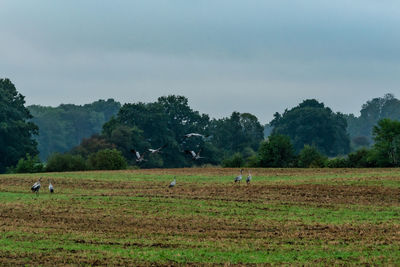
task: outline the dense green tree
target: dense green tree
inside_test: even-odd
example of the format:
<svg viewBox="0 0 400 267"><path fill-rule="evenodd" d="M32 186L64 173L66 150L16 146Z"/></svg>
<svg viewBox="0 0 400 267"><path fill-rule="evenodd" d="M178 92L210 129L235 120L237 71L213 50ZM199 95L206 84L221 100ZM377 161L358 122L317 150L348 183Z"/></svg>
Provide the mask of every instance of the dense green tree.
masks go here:
<svg viewBox="0 0 400 267"><path fill-rule="evenodd" d="M193 110L189 107L187 97L171 95L164 97L160 97L157 102L149 103L142 103L126 104L122 107L117 115L103 126L103 133L108 141L116 145L118 149L122 151L125 157L132 163L134 162L134 154L129 151L133 148L142 153L146 152L150 148L157 148L167 144L169 145L162 151L162 157L159 155L146 155L147 162L141 163L141 167L178 167L189 166L193 164L192 159L184 154L182 150L197 150L202 149L202 154L205 158L200 161L202 163L213 163L215 160L212 154L213 148L206 144L202 138L183 139L184 135L191 132L195 132L207 134L207 128L209 124L209 117L205 115Z"/></svg>
<svg viewBox="0 0 400 267"><path fill-rule="evenodd" d="M349 167L349 163L348 158L340 156L340 157L333 158L331 159L327 159L326 164L325 162L326 167L331 168L347 168Z"/></svg>
<svg viewBox="0 0 400 267"><path fill-rule="evenodd" d="M261 143L258 153L258 165L261 167L293 167L295 159L295 154L294 149L289 137L284 135L276 134L272 134L274 135L269 136L268 140Z"/></svg>
<svg viewBox="0 0 400 267"><path fill-rule="evenodd" d="M376 167L376 164L374 160L370 155L374 152L373 151L366 148L363 148L348 154L347 158L348 162L348 166L346 167L356 168Z"/></svg>
<svg viewBox="0 0 400 267"><path fill-rule="evenodd" d="M394 120L400 120L400 99L395 98L393 94L387 94L383 97L375 98L371 100L366 102L362 107L359 118L351 114L347 116L348 130L347 128L349 134L352 139L354 148L357 149L357 148L372 144L373 138L372 134L373 128L381 119L388 118ZM355 142L362 140L356 138L362 138L366 139L361 146Z"/></svg>
<svg viewBox="0 0 400 267"><path fill-rule="evenodd" d="M57 153L55 153L49 156L46 166L46 171L51 172L56 172L77 171L82 171L87 169L87 167L85 159L80 155L74 155L67 153L63 154Z"/></svg>
<svg viewBox="0 0 400 267"><path fill-rule="evenodd" d="M90 155L88 159L88 166L90 169L99 170L115 170L124 169L127 167L127 163L121 152L115 149L104 149Z"/></svg>
<svg viewBox="0 0 400 267"><path fill-rule="evenodd" d="M316 147L315 146L305 145L303 149L300 152L298 156L298 167L305 168L313 168L320 167L318 168L324 167L327 160L327 157L320 153Z"/></svg>
<svg viewBox="0 0 400 267"><path fill-rule="evenodd" d="M210 130L212 137L212 143L218 148L226 152L224 154L232 155L237 152L243 152L246 148L250 148L255 151L258 150L260 143L264 138L264 129L255 116L248 113L233 112L230 117L212 121Z"/></svg>
<svg viewBox="0 0 400 267"><path fill-rule="evenodd" d="M227 167L234 168L243 167L245 163L245 161L241 153L237 152L232 156L228 158L226 158L222 161L222 165L223 167Z"/></svg>
<svg viewBox="0 0 400 267"><path fill-rule="evenodd" d="M111 149L115 148L115 145L107 141L105 137L98 134L95 134L89 138L85 138L81 141L80 145L73 148L70 152L71 154L75 154L80 155L86 158L91 154L92 154L104 149Z"/></svg>
<svg viewBox="0 0 400 267"><path fill-rule="evenodd" d="M18 173L36 173L44 171L44 166L40 161L39 157L37 155L33 157L32 157L28 154L24 157L26 158L21 158L18 162L15 168L15 172Z"/></svg>
<svg viewBox="0 0 400 267"><path fill-rule="evenodd" d="M340 154L347 154L350 150L350 144L349 137L346 131L347 123L345 117L340 113L333 113L331 109L314 99L310 99L304 101L290 110L285 110L284 114L275 113L274 118L270 124L274 127L273 132L275 134L283 134L289 136L293 143L296 152L298 152L306 145L314 145L321 152L329 156L334 156Z"/></svg>
<svg viewBox="0 0 400 267"><path fill-rule="evenodd" d="M375 140L374 149L376 152L376 159L378 166L384 167L389 166L400 166L400 121L396 121L389 119L383 119L378 122L377 126L374 126L373 130L374 142Z"/></svg>
<svg viewBox="0 0 400 267"><path fill-rule="evenodd" d="M111 117L117 113L120 107L120 103L116 102L112 99L101 100L88 104L82 106L69 104L67 105L63 104L57 107L46 107L34 105L28 107L34 117L32 121L38 125L40 130L39 135L37 139L39 144L40 158L45 161L49 155L55 152L63 153L68 151L80 144L83 138L88 138L94 134L101 132L103 124L108 121Z"/></svg>
<svg viewBox="0 0 400 267"><path fill-rule="evenodd" d="M28 109L24 105L25 103L24 96L17 92L15 85L8 79L0 79L0 172L5 172L6 167L15 166L19 159L24 157L27 153L33 156L37 154L37 144L33 137L33 136L38 134L38 127L32 122L30 120L32 116Z"/></svg>

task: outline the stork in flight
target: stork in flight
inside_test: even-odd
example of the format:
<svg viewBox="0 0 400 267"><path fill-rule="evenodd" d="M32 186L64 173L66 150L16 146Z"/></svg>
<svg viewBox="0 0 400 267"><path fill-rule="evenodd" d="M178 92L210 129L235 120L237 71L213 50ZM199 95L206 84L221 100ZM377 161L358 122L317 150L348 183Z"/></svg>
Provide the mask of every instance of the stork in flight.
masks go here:
<svg viewBox="0 0 400 267"><path fill-rule="evenodd" d="M42 178L38 178L40 179L35 183L34 184L31 188L32 192L36 192L34 193L38 194L40 189L41 185L40 183Z"/></svg>
<svg viewBox="0 0 400 267"><path fill-rule="evenodd" d="M185 140L192 137L200 137L204 139L209 137L209 135L205 135L197 133L189 133L184 135L182 141L180 142L184 143L186 142Z"/></svg>
<svg viewBox="0 0 400 267"><path fill-rule="evenodd" d="M149 148L148 150L150 153L151 154L161 153L161 150L168 146L168 144L166 144L156 149L153 149Z"/></svg>
<svg viewBox="0 0 400 267"><path fill-rule="evenodd" d="M242 177L243 169L240 170L240 175L237 176L234 181L235 183L238 182L239 182L239 185L242 179Z"/></svg>
<svg viewBox="0 0 400 267"><path fill-rule="evenodd" d="M198 137L202 137L203 138L208 137L208 135L204 135L197 133L188 133L190 134L186 134L185 133L184 138L189 138L194 136Z"/></svg>
<svg viewBox="0 0 400 267"><path fill-rule="evenodd" d="M192 150L184 150L185 153L191 156L193 160L197 160L201 158L205 158L200 156L200 152L203 150L201 149L196 153Z"/></svg>
<svg viewBox="0 0 400 267"><path fill-rule="evenodd" d="M131 149L130 151L135 154L136 158L136 162L139 163L144 162L142 161L147 161L144 159L144 155L147 153L145 151L141 156L139 152L134 149Z"/></svg>

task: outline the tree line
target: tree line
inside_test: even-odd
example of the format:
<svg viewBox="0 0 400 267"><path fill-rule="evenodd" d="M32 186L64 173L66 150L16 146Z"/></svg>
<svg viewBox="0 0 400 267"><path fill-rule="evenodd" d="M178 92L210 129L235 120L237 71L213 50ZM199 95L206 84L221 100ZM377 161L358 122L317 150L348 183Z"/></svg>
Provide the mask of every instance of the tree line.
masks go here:
<svg viewBox="0 0 400 267"><path fill-rule="evenodd" d="M272 121L267 125L261 125L256 116L249 113L233 112L228 118L212 119L206 114L201 114L190 107L186 97L173 95L160 97L153 103L129 103L122 105L112 99L98 101L85 105L61 105L57 107L44 107L36 105L25 107L24 97L19 93L9 79L0 79L0 151L1 155L0 171L21 172L58 171L96 169L118 169L134 166L142 168L164 168L187 167L198 165L220 165L228 167L363 167L398 166L400 142L397 121L400 117L400 101L390 94L369 101L363 106L359 117L334 112L322 103L314 99L305 100L297 106L280 113L275 113ZM137 165L132 148L142 153L161 146L165 146L162 153L148 154L145 161ZM188 150L201 151L202 160L194 160L184 153ZM193 132L200 133L207 138L183 138L185 134Z"/></svg>

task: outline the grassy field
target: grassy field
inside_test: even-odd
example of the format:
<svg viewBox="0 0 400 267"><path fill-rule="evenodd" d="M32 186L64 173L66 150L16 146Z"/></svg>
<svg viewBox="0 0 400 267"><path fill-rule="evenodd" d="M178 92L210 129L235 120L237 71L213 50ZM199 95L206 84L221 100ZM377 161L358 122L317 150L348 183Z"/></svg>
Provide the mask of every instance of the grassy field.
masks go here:
<svg viewBox="0 0 400 267"><path fill-rule="evenodd" d="M30 192L30 186L39 179L37 174L0 175L0 265L123 265L236 264L270 264L327 265L370 264L400 265L400 169L256 169L252 171L253 181L251 185L232 183L238 169L202 168L188 169L58 173L39 174L43 177L42 188L39 197ZM47 178L52 179L56 194L49 195ZM170 189L168 185L176 175L177 186Z"/></svg>

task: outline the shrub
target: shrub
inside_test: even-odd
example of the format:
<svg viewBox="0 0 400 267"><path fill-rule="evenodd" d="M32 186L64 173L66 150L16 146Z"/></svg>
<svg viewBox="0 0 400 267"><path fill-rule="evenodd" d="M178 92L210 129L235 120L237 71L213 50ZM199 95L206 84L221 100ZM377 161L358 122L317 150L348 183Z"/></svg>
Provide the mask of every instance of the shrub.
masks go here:
<svg viewBox="0 0 400 267"><path fill-rule="evenodd" d="M269 136L268 140L261 143L258 153L260 167L292 167L295 160L294 148L288 136L277 134Z"/></svg>
<svg viewBox="0 0 400 267"><path fill-rule="evenodd" d="M254 156L249 157L246 162L245 166L248 167L259 167L260 165L260 161L258 156L256 155L252 155Z"/></svg>
<svg viewBox="0 0 400 267"><path fill-rule="evenodd" d="M53 172L75 171L80 171L85 170L87 169L86 164L86 163L83 157L79 155L63 154L55 153L50 156L47 163L46 167L46 171Z"/></svg>
<svg viewBox="0 0 400 267"><path fill-rule="evenodd" d="M326 165L327 167L332 168L345 168L349 167L349 162L347 158L340 157L336 157L338 158L335 158L327 160Z"/></svg>
<svg viewBox="0 0 400 267"><path fill-rule="evenodd" d="M14 170L17 173L34 173L41 172L44 170L44 166L40 161L39 157L37 156L31 157L30 154L26 154L26 157L19 160Z"/></svg>
<svg viewBox="0 0 400 267"><path fill-rule="evenodd" d="M232 156L223 160L222 165L224 167L243 167L245 162L241 153L237 152Z"/></svg>
<svg viewBox="0 0 400 267"><path fill-rule="evenodd" d="M364 167L372 167L374 164L372 160L371 158L370 160L371 155L370 151L367 149L360 149L360 150L350 153L348 156L349 167L361 168Z"/></svg>
<svg viewBox="0 0 400 267"><path fill-rule="evenodd" d="M326 156L322 155L315 146L305 145L303 149L300 152L298 158L298 166L304 168L313 168L324 167L327 160Z"/></svg>
<svg viewBox="0 0 400 267"><path fill-rule="evenodd" d="M111 170L126 169L127 165L126 159L123 156L121 152L115 149L104 149L90 155L88 159L88 164L91 169L100 170Z"/></svg>

